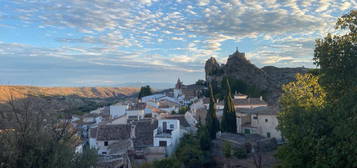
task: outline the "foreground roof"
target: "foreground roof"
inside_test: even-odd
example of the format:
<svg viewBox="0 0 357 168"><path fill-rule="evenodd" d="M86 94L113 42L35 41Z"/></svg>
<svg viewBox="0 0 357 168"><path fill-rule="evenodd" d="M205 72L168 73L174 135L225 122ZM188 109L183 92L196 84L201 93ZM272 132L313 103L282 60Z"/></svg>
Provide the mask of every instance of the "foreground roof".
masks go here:
<svg viewBox="0 0 357 168"><path fill-rule="evenodd" d="M158 123L157 120L147 119L143 119L145 120L141 120L135 121L134 120L133 125L135 125L135 132L134 147L137 148L141 148L149 146L153 146L153 131L158 127Z"/></svg>
<svg viewBox="0 0 357 168"><path fill-rule="evenodd" d="M97 128L97 140L103 141L116 140L120 140L129 139L130 137L131 130L131 126L127 124L122 124L118 125L102 125Z"/></svg>
<svg viewBox="0 0 357 168"><path fill-rule="evenodd" d="M269 106L265 107L258 107L250 109L251 108L237 108L236 111L238 113L255 114L266 115L277 115L278 111L279 113L279 108L275 106Z"/></svg>

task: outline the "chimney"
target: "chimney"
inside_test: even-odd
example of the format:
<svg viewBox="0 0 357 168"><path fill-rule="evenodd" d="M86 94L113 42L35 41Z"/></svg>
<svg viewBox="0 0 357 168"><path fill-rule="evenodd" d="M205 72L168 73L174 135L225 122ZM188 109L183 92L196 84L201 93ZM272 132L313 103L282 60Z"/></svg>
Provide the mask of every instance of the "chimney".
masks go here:
<svg viewBox="0 0 357 168"><path fill-rule="evenodd" d="M130 134L130 138L135 138L135 132L136 126L135 125L131 125Z"/></svg>

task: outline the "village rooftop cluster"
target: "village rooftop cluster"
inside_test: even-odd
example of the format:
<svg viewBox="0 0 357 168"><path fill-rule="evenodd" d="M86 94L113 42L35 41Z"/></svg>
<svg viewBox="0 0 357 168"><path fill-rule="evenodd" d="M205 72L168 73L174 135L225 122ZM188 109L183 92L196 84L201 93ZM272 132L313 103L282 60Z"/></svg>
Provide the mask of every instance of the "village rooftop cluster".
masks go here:
<svg viewBox="0 0 357 168"><path fill-rule="evenodd" d="M100 157L99 166L104 167L110 166L119 167L131 167L132 164L140 164L169 157L176 149L181 137L186 134L196 133L198 122L205 122L205 117L207 113L209 104L209 99L203 95L208 90L205 86L197 84L185 85L178 79L174 89L164 92L143 97L134 101L126 101L100 108L82 116L72 116L72 124L81 132L79 132L84 142L76 147L76 152L81 152L85 143L89 144L90 148L97 150ZM237 134L221 133L217 132L217 138L223 140L229 140L239 145L246 141L253 141L273 140L277 142L282 142L281 134L277 129L278 121L276 116L278 109L267 104L262 97L252 98L237 92L234 96L234 106L236 110ZM216 106L217 114L217 118L221 120L223 112L224 102L217 100ZM187 111L180 112L183 107L188 107Z"/></svg>

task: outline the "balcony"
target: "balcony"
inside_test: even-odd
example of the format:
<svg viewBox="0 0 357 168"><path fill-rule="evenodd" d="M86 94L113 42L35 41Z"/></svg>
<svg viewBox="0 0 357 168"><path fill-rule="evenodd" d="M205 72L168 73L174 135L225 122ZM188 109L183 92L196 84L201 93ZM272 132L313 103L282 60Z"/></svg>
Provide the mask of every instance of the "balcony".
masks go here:
<svg viewBox="0 0 357 168"><path fill-rule="evenodd" d="M160 128L158 128L154 130L154 137L157 138L171 138L174 131L172 130L167 130L169 129L164 130Z"/></svg>

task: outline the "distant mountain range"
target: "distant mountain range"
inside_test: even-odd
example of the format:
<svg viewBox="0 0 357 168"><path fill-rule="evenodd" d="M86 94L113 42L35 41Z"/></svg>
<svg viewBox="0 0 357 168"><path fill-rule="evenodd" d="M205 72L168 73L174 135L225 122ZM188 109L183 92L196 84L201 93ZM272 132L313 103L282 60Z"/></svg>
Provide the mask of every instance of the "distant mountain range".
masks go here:
<svg viewBox="0 0 357 168"><path fill-rule="evenodd" d="M10 93L15 98L24 98L28 95L47 96L77 96L85 98L103 98L120 97L129 96L138 92L140 88L128 87L46 87L24 86L12 86L4 85L0 87L0 102L3 102L9 99Z"/></svg>
<svg viewBox="0 0 357 168"><path fill-rule="evenodd" d="M143 86L149 85L151 88L159 90L171 88L172 88L176 85L173 83L157 82L127 82L129 83L124 83L116 85L116 86L121 87L132 87L139 88Z"/></svg>

